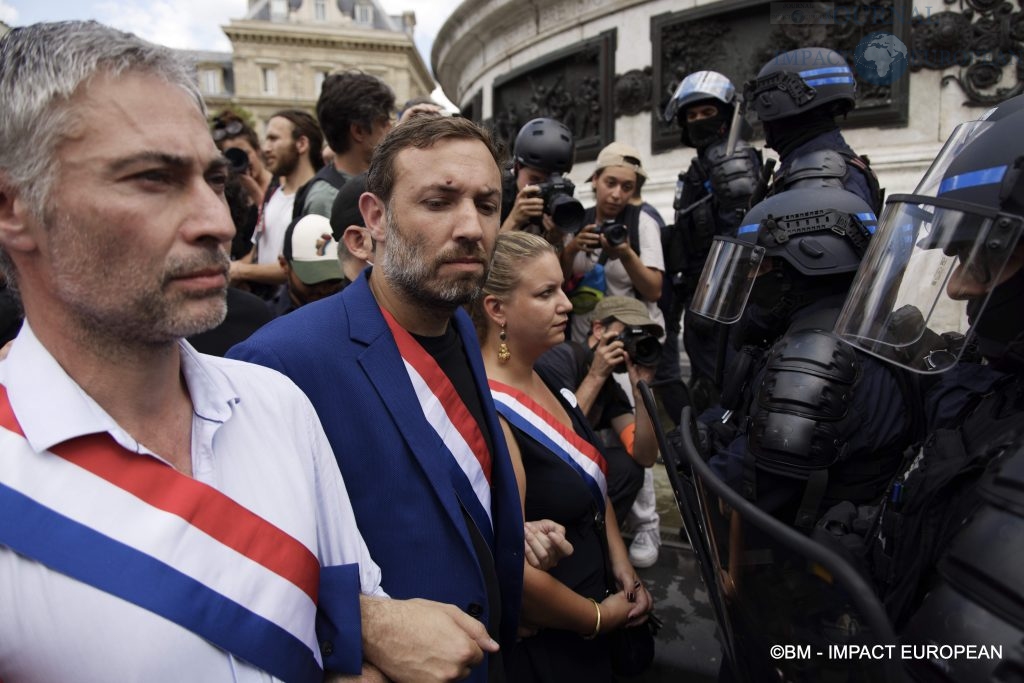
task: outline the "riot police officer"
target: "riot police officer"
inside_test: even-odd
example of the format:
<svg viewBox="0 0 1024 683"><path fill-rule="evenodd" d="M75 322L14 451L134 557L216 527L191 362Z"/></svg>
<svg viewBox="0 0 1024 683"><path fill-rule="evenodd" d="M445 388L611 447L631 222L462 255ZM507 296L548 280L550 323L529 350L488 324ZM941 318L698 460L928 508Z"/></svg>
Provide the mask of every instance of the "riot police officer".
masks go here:
<svg viewBox="0 0 1024 683"><path fill-rule="evenodd" d="M1019 96L956 130L913 195L892 196L877 235L837 325L837 333L859 348L935 380L926 394L928 435L890 486L868 537L866 560L883 601L905 644L982 644L1018 648L1024 633L1024 584L1019 567L1024 542L1024 322L1024 162L1024 97ZM985 680L1000 678L1001 659L916 657L904 662L916 679ZM1002 654L1007 662L1018 656L1012 651Z"/></svg>
<svg viewBox="0 0 1024 683"><path fill-rule="evenodd" d="M783 521L809 532L821 514L839 500L852 500L867 503L877 499L900 464L902 451L916 437L914 421L904 405L912 397L899 372L865 353L856 351L831 332L876 224L875 214L859 196L836 187L794 189L768 198L749 210L735 238L716 236L691 307L695 313L729 325L744 320L732 337L738 348L730 362L721 397L723 412L708 411L702 420L711 426L712 465L727 482Z"/></svg>
<svg viewBox="0 0 1024 683"><path fill-rule="evenodd" d="M582 228L584 210L582 204L573 198L575 187L564 175L570 171L574 162L574 138L567 126L552 118L538 118L528 121L518 132L513 151L512 165L509 172L503 174L501 224L501 231L522 230L547 236L560 247L562 240L559 233L573 234Z"/></svg>
<svg viewBox="0 0 1024 683"><path fill-rule="evenodd" d="M854 109L856 88L854 73L840 53L823 47L810 47L779 54L763 66L756 78L746 84L744 93L747 105L754 111L764 127L767 146L778 152L781 161L771 188L772 193L799 187L832 186L843 188L858 195L877 213L882 207L882 190L866 158L858 155L848 146L839 129L835 119Z"/></svg>
<svg viewBox="0 0 1024 683"><path fill-rule="evenodd" d="M698 150L688 169L679 173L673 207L675 211L674 224L663 238L666 264L666 283L661 303L668 327L665 352L679 354L676 345L681 321L715 235L729 234L737 228L755 188L762 163L760 153L743 138L749 137L749 126L741 117L736 123L744 129L734 136L733 149L729 149L728 139L737 104L736 88L727 77L715 71L699 71L689 75L680 82L664 113L664 120L678 122L682 144ZM696 405L704 407L717 392L714 386L716 353L713 341L715 330L706 320L686 313L682 339L691 365L690 389Z"/></svg>

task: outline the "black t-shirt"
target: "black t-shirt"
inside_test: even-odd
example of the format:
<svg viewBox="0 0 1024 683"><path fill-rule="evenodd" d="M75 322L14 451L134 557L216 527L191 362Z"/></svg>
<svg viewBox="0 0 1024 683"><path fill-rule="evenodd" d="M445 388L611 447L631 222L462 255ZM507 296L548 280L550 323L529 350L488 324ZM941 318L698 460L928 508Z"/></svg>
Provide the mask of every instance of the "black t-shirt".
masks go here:
<svg viewBox="0 0 1024 683"><path fill-rule="evenodd" d="M490 432L470 365L454 325L450 323L445 333L437 337L413 336L434 359L451 382L480 428L491 456L495 453L493 436ZM491 550L483 536L467 510L463 506L462 513L479 562L485 583L487 597L490 608L487 629L492 638L498 641L501 617L501 599L496 567ZM488 656L489 681L495 682L505 680L500 650L497 654Z"/></svg>
<svg viewBox="0 0 1024 683"><path fill-rule="evenodd" d="M560 344L545 352L536 362L534 368L545 382L550 386L561 386L568 387L575 391L586 376L589 369L590 350L579 342L568 341ZM611 420L619 416L633 413L632 405L620 385L610 375L597 394L592 408L587 415L591 427L596 430L612 429Z"/></svg>

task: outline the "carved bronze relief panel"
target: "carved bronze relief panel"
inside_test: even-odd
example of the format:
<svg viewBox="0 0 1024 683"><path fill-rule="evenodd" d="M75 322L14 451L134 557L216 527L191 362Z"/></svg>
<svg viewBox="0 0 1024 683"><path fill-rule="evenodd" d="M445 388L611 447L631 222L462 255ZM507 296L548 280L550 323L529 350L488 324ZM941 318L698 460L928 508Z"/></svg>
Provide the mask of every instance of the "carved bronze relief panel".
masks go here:
<svg viewBox="0 0 1024 683"><path fill-rule="evenodd" d="M991 106L1024 92L1024 0L1018 0L1016 4L1002 0L944 0L947 10L915 16L912 22L910 70L958 68L958 73L944 76L942 84L957 83L968 99L963 103L970 106ZM1008 71L1010 81L1004 81Z"/></svg>
<svg viewBox="0 0 1024 683"><path fill-rule="evenodd" d="M913 12L910 0L873 0L845 5L833 4L833 23L778 23L773 21L769 3L761 0L726 0L711 5L652 17L654 108L652 115L652 148L656 153L680 146L678 126L673 122L664 122L661 115L680 80L690 73L700 70L716 70L730 78L741 93L744 82L754 78L763 65L781 53L803 47L823 47L839 51L854 68L858 44L873 33L891 34L904 43L908 42ZM906 126L908 113L909 73L886 84L873 84L857 76L857 108L848 115L844 127L873 126Z"/></svg>
<svg viewBox="0 0 1024 683"><path fill-rule="evenodd" d="M549 117L562 121L575 135L577 162L595 159L600 149L611 141L614 130L614 112L612 91L616 37L613 30L604 32L596 37L550 54L513 71L494 82L490 125L496 137L510 148L520 127L532 118Z"/></svg>

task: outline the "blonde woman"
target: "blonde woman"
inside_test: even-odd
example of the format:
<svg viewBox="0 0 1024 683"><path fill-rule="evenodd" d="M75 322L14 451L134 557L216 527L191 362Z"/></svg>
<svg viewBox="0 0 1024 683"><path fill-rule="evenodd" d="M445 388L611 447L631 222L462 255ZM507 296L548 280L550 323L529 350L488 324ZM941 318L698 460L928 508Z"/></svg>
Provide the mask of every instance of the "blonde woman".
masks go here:
<svg viewBox="0 0 1024 683"><path fill-rule="evenodd" d="M651 607L651 598L630 563L606 491L604 458L570 388L549 385L532 368L539 355L564 340L571 305L561 288L562 272L556 251L545 239L523 232L500 234L485 288L473 308L487 373L513 463L527 520L551 519L564 525L575 552L548 572L525 566L522 623L538 632L522 640L505 656L509 679L519 682L612 681L611 665L604 637L612 631L644 622Z"/></svg>

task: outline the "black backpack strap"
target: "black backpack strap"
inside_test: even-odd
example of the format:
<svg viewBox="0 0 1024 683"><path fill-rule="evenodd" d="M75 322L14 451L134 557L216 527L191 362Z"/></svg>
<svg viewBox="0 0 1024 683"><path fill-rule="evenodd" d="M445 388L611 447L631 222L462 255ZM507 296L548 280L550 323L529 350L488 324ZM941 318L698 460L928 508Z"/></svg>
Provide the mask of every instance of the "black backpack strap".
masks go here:
<svg viewBox="0 0 1024 683"><path fill-rule="evenodd" d="M884 203L885 190L881 187L877 176L871 168L868 157L845 152L840 152L848 163L861 172L867 182L872 199L872 208L878 216L881 213Z"/></svg>

